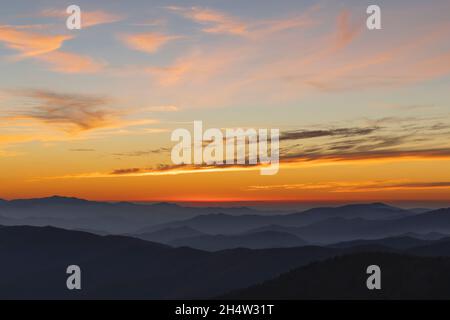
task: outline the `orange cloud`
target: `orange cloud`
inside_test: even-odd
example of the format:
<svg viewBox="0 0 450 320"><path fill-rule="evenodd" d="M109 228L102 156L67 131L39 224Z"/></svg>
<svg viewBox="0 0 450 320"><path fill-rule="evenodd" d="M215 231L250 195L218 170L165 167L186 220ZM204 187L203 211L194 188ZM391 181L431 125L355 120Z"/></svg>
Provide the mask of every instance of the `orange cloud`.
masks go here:
<svg viewBox="0 0 450 320"><path fill-rule="evenodd" d="M143 111L154 112L175 112L180 110L181 109L174 105L163 105L159 106L155 106L147 107L142 109Z"/></svg>
<svg viewBox="0 0 450 320"><path fill-rule="evenodd" d="M72 36L66 35L47 35L9 26L0 26L0 42L4 43L9 48L20 52L20 57L32 57L58 50L66 40L72 39Z"/></svg>
<svg viewBox="0 0 450 320"><path fill-rule="evenodd" d="M369 192L403 190L425 190L446 189L450 189L450 182L444 181L398 181L392 180L394 181L378 181L344 182L334 182L308 183L291 184L269 185L255 185L247 187L246 190L250 191L273 190L315 190L338 193L351 192L351 193L358 192Z"/></svg>
<svg viewBox="0 0 450 320"><path fill-rule="evenodd" d="M101 71L104 67L105 63L97 61L87 56L79 55L77 54L59 51L56 51L41 55L35 58L46 63L47 63L52 71L63 73L93 73Z"/></svg>
<svg viewBox="0 0 450 320"><path fill-rule="evenodd" d="M363 24L353 25L351 23L351 19L350 12L344 10L339 14L337 21L337 36L335 40L335 49L339 49L348 45L362 30Z"/></svg>
<svg viewBox="0 0 450 320"><path fill-rule="evenodd" d="M177 36L173 36L161 34L159 33L150 32L146 33L141 33L137 34L125 35L120 36L123 42L130 48L134 50L150 53L153 53L170 41L178 38Z"/></svg>
<svg viewBox="0 0 450 320"><path fill-rule="evenodd" d="M320 85L322 78L329 75L325 65L332 60L338 51L343 49L358 36L362 27L354 25L349 14L345 11L339 14L333 31L321 38L303 38L301 31L318 22L312 15L318 9L314 7L299 15L294 15L276 20L259 20L247 23L245 39L227 39L226 43L219 45L198 47L166 67L154 66L141 69L152 75L162 87L159 92L164 95L166 87L176 88L179 100L175 102L198 106L216 105L233 101L259 97L261 92L277 92L273 99L289 99L289 95L297 97L308 91L316 83ZM265 96L263 103L273 102ZM294 85L295 82L301 82L301 86ZM181 8L173 9L184 12ZM293 32L284 33L287 29ZM205 85L209 89L204 91ZM286 46L290 48L287 53Z"/></svg>
<svg viewBox="0 0 450 320"><path fill-rule="evenodd" d="M7 26L0 26L0 42L2 42L9 48L20 52L19 59L28 58L32 58L36 60L41 61L49 65L52 71L64 73L91 73L101 71L105 64L97 61L87 56L80 55L73 53L63 52L59 50L65 41L74 38L68 35L50 35L29 31L30 28Z"/></svg>
<svg viewBox="0 0 450 320"><path fill-rule="evenodd" d="M435 150L425 150L397 151L389 152L385 151L362 154L355 154L327 156L310 158L306 157L299 157L287 159L280 159L280 169L293 169L327 165L332 165L353 164L351 165L386 162L416 160L425 161L446 160L450 160L450 149L437 149ZM171 176L193 174L223 173L253 171L259 171L264 165L259 164L255 165L246 164L242 165L160 165L155 168L137 168L139 167L117 169L110 172L95 172L51 177L39 178L40 179L73 179L96 178L133 177L158 176ZM273 187L281 189L295 189L300 186L307 187L303 184L296 184L289 187L286 185ZM329 185L320 184L322 185L310 186L307 189L318 189L331 187ZM428 187L426 185L410 184L409 187L422 188ZM406 187L406 185L391 185L392 188ZM266 189L263 186L258 189ZM253 190L259 188L254 186ZM376 189L372 185L371 189Z"/></svg>
<svg viewBox="0 0 450 320"><path fill-rule="evenodd" d="M169 10L180 13L185 17L194 21L201 24L206 25L202 30L203 32L210 33L219 33L226 34L243 35L247 33L248 26L244 23L220 11L197 7L186 8L174 6L171 6L166 8L170 9Z"/></svg>

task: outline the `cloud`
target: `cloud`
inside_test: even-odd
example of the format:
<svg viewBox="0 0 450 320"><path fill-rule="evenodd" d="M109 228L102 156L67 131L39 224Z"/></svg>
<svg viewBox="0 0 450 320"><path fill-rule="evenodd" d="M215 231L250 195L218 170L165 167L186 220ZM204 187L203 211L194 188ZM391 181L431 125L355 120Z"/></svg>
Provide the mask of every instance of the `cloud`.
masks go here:
<svg viewBox="0 0 450 320"><path fill-rule="evenodd" d="M50 70L57 72L64 73L72 74L83 73L95 73L100 71L104 69L106 63L94 60L90 57L66 52L58 51L54 51L35 57L40 61L44 62L50 66Z"/></svg>
<svg viewBox="0 0 450 320"><path fill-rule="evenodd" d="M226 34L241 35L245 35L247 32L247 25L233 17L217 10L210 9L198 7L193 7L187 8L175 6L170 6L166 8L174 12L179 13L185 17L203 25L204 25L202 31L208 33Z"/></svg>
<svg viewBox="0 0 450 320"><path fill-rule="evenodd" d="M150 150L141 150L129 152L117 153L112 154L115 156L137 157L146 156L151 155L167 153L171 151L171 148L165 147L161 147L161 148Z"/></svg>
<svg viewBox="0 0 450 320"><path fill-rule="evenodd" d="M336 27L322 35L306 35L306 27L319 23L314 15L318 8L312 8L301 14L294 14L284 18L269 20L262 19L247 22L244 37L232 37L219 44L202 43L165 66L153 66L145 68L145 72L154 78L161 97L172 96L173 89L177 91L177 103L193 106L207 107L212 105L223 106L238 101L242 104L251 103L267 104L285 102L292 99L296 99L308 92L313 91L328 81L328 77L333 80L340 75L333 75L335 66L327 66L330 62L334 64L336 55L353 41L359 33L360 26L353 26L349 13L341 13L336 20ZM192 13L192 8L182 8L176 7L175 12Z"/></svg>
<svg viewBox="0 0 450 320"><path fill-rule="evenodd" d="M67 141L91 139L99 139L112 136L153 133L152 129L159 132L166 129L152 128L147 126L158 123L158 120L149 117L143 116L137 108L128 108L124 110L119 110L115 108L116 100L106 96L99 96L71 93L63 93L46 90L26 89L8 91L9 99L15 108L5 109L0 117L0 128L3 132L0 136L0 144L14 144L35 141L47 142L52 141Z"/></svg>
<svg viewBox="0 0 450 320"><path fill-rule="evenodd" d="M34 120L45 123L54 125L67 131L74 132L84 131L107 126L111 124L115 115L113 111L106 107L109 100L105 98L76 94L62 94L49 91L39 90L35 90L27 91L23 90L16 92L16 94L31 100L33 106L21 111L15 112L15 115L9 117L9 119L16 120Z"/></svg>
<svg viewBox="0 0 450 320"><path fill-rule="evenodd" d="M416 159L450 159L450 148L437 148L435 149L398 150L377 150L371 151L371 150L348 152L312 152L308 153L300 152L292 154L286 154L280 157L280 162L289 163L298 163L319 161L322 162L336 162L351 161L366 160L370 161L389 160Z"/></svg>
<svg viewBox="0 0 450 320"><path fill-rule="evenodd" d="M341 155L343 154L308 156L300 156L280 159L280 169L285 169L328 164L338 164L341 162L351 162L356 164L360 162L369 161L400 161L406 159L424 160L439 159L450 160L450 149L443 149L439 150L418 150L408 151L378 152ZM104 173L94 172L96 173L86 173L43 178L39 179L72 179L95 178L128 177L160 176L171 175L210 173L219 173L251 171L259 171L262 165L258 164L254 165L247 164L241 165L205 165L161 165L155 168L123 168Z"/></svg>
<svg viewBox="0 0 450 320"><path fill-rule="evenodd" d="M336 165L342 163L350 163L354 164L378 161L401 161L406 159L411 160L450 160L450 148L444 149L414 150L378 151L354 153L316 154L305 154L289 156L284 156L280 158L280 169L293 169L313 166L330 165ZM73 179L96 178L129 177L162 176L169 175L195 174L206 173L219 173L253 171L258 171L264 166L260 164L226 165L179 165L161 164L154 168L143 168L137 167L116 169L110 172L98 172L38 178L38 179ZM448 186L440 184L429 185L419 184L409 184L404 186L419 188L439 187L443 188ZM305 188L306 184L295 184L285 188L296 188L300 186ZM325 188L317 185L308 188Z"/></svg>
<svg viewBox="0 0 450 320"><path fill-rule="evenodd" d="M143 172L145 172L145 169L137 168L128 168L124 169L117 169L110 173L113 175L117 175L132 174Z"/></svg>
<svg viewBox="0 0 450 320"><path fill-rule="evenodd" d="M154 106L143 108L144 111L155 112L175 112L180 110L180 108L174 105L162 105L160 106Z"/></svg>
<svg viewBox="0 0 450 320"><path fill-rule="evenodd" d="M93 149L87 149L83 148L80 148L76 149L69 149L70 152L93 152L97 150Z"/></svg>
<svg viewBox="0 0 450 320"><path fill-rule="evenodd" d="M103 69L105 63L97 61L87 56L67 52L59 51L64 42L73 38L71 35L48 35L31 31L27 28L8 26L0 26L0 42L3 42L8 48L19 51L19 55L15 56L15 60L19 60L27 58L31 58L37 61L42 62L50 66L50 70L63 73L94 73Z"/></svg>
<svg viewBox="0 0 450 320"><path fill-rule="evenodd" d="M202 31L206 33L219 34L227 34L243 36L255 39L259 39L270 36L274 33L280 32L291 29L301 28L315 24L315 20L311 19L311 14L316 11L320 7L314 6L304 13L297 15L292 15L288 17L280 19L263 19L245 22L238 18L221 11L208 8L196 7L190 7L168 6L167 9L180 14L186 18L204 26Z"/></svg>
<svg viewBox="0 0 450 320"><path fill-rule="evenodd" d="M163 175L176 175L185 174L202 173L223 172L221 171L230 172L238 171L259 170L261 165L248 164L242 165L234 164L236 165L205 165L207 164L199 165L175 165L161 164L154 168L133 168L117 169L104 176L115 176L119 175L132 176L140 176Z"/></svg>
<svg viewBox="0 0 450 320"><path fill-rule="evenodd" d="M352 193L357 192L369 192L401 190L425 190L446 189L450 189L450 182L445 181L441 182L433 182L395 181L387 180L385 181L365 181L351 182L337 181L314 183L283 184L273 185L258 185L248 186L246 190L251 191L274 190L318 190L339 193L348 192Z"/></svg>
<svg viewBox="0 0 450 320"><path fill-rule="evenodd" d="M375 132L375 131L380 129L376 127L372 127L370 128L343 128L324 130L294 130L282 132L280 137L280 141L285 140L292 140L307 139L319 137L327 137L334 136L347 137L364 135L368 135Z"/></svg>
<svg viewBox="0 0 450 320"><path fill-rule="evenodd" d="M357 35L361 33L362 29L362 23L352 25L350 11L345 10L340 13L337 19L337 31L335 39L335 49L340 49L348 45Z"/></svg>
<svg viewBox="0 0 450 320"><path fill-rule="evenodd" d="M0 26L0 42L4 43L9 48L20 52L19 58L33 57L54 51L59 49L65 41L74 38L69 35L48 35L34 32L24 29L11 26Z"/></svg>
<svg viewBox="0 0 450 320"><path fill-rule="evenodd" d="M106 24L117 22L123 20L124 18L123 16L108 12L100 10L94 11L89 11L81 10L81 18L82 28L92 27L97 25ZM40 12L39 16L47 17L51 17L64 19L70 16L64 10L54 9L47 9Z"/></svg>
<svg viewBox="0 0 450 320"><path fill-rule="evenodd" d="M125 35L121 35L120 38L128 47L134 50L140 51L148 53L155 53L159 49L170 41L171 41L180 37L151 32L145 33L131 34Z"/></svg>

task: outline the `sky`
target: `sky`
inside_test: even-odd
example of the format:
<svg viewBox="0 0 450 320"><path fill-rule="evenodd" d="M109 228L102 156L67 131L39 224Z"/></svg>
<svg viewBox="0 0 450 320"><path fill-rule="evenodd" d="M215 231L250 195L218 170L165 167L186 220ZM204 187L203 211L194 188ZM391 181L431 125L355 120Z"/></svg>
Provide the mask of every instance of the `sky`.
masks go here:
<svg viewBox="0 0 450 320"><path fill-rule="evenodd" d="M184 201L188 202L231 201L358 202L372 201L446 204L450 202L450 43L450 4L447 0L419 1L264 1L260 0L148 1L97 1L0 1L0 198L9 199L63 195L95 200L124 201ZM171 132L178 128L191 129L194 120L202 120L205 128L280 128L280 170L276 175L262 176L258 166L176 166L171 162L170 151L175 143L170 140ZM366 7L375 3L381 7L382 30L368 30ZM81 8L82 30L68 30L66 7L74 4Z"/></svg>

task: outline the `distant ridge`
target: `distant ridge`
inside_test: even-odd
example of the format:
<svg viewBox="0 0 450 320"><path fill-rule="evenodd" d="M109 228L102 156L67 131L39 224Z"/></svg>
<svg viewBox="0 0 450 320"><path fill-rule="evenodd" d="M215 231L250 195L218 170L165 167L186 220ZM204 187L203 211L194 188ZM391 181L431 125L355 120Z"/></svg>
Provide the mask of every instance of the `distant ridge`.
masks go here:
<svg viewBox="0 0 450 320"><path fill-rule="evenodd" d="M101 202L86 200L82 199L73 197L68 197L55 195L53 196L40 198L22 199L18 199L7 201L8 204L17 205L31 205L29 206L38 205L70 205L77 204L75 205L86 204L93 204Z"/></svg>
<svg viewBox="0 0 450 320"><path fill-rule="evenodd" d="M226 249L241 248L257 249L270 248L275 248L298 247L307 245L307 242L292 234L272 231L263 231L259 232L233 235L204 235L178 239L169 242L167 243L173 246L180 247L185 246L202 250L211 251L217 251Z"/></svg>
<svg viewBox="0 0 450 320"><path fill-rule="evenodd" d="M339 248L349 248L357 246L372 245L377 244L375 245L380 245L396 249L406 249L425 245L434 242L430 240L424 240L415 238L408 236L400 236L398 237L392 237L379 239L367 240L355 240L344 242L342 242L330 245L330 247Z"/></svg>
<svg viewBox="0 0 450 320"><path fill-rule="evenodd" d="M154 232L143 233L131 234L131 236L150 241L165 243L169 243L175 240L183 238L187 238L207 235L192 228L184 226L180 227L166 228L158 230Z"/></svg>
<svg viewBox="0 0 450 320"><path fill-rule="evenodd" d="M253 229L262 228L271 225L275 225L287 227L300 227L327 220L332 218L349 219L364 219L370 221L394 220L400 218L413 216L415 214L406 210L379 203L361 204L349 205L338 207L324 207L311 209L298 213L263 216L255 214L248 215L234 216L223 213L219 213L204 215L199 215L192 218L168 223L147 228L143 228L140 232L150 232L169 227L174 227L187 226L202 232L212 234L219 234L242 233ZM297 235L302 238L302 234Z"/></svg>
<svg viewBox="0 0 450 320"><path fill-rule="evenodd" d="M182 207L174 203L139 204L128 202L110 202L90 201L72 197L52 196L51 197L5 201L0 203L0 216L8 219L4 224L11 225L32 225L41 226L50 225L70 229L83 229L102 232L117 233L143 233L148 231L136 231L143 228L172 221L191 218L200 214L209 214L221 212L216 208L203 208ZM251 208L240 209L231 208L226 210L229 214L258 213Z"/></svg>

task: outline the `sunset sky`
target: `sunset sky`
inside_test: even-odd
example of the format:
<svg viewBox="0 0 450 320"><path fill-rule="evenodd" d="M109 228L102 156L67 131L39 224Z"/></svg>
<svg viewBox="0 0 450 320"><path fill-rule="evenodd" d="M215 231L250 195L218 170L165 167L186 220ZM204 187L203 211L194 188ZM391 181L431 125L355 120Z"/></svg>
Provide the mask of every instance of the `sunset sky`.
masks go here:
<svg viewBox="0 0 450 320"><path fill-rule="evenodd" d="M9 199L60 195L99 200L162 201L259 201L342 202L366 201L450 203L450 4L449 0L418 1L414 0L382 1L229 0L181 1L94 1L18 0L8 3L2 0L0 14L0 198ZM192 129L193 120L202 120L205 128L280 128L280 171L274 176L261 176L258 167L192 167L174 166L170 159L171 133L176 128ZM82 12L82 30L66 29L66 7L72 4L80 5ZM382 30L367 30L366 24L368 4L378 4L382 10Z"/></svg>

